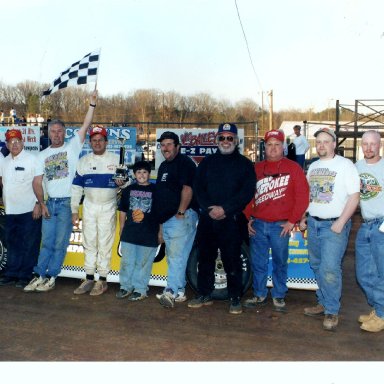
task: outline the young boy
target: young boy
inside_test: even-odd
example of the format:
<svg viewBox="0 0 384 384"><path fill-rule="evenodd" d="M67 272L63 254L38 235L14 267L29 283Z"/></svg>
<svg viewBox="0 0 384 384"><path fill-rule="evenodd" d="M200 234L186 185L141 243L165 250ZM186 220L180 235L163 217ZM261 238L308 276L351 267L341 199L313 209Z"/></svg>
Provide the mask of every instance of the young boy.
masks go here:
<svg viewBox="0 0 384 384"><path fill-rule="evenodd" d="M133 171L136 182L124 189L121 198L118 209L119 210L121 252L122 254L120 268L120 289L115 296L119 299L127 297L129 301L137 301L147 298L147 287L150 277L153 262L155 258L158 245L159 224L152 210L155 186L149 182L151 168L149 163L144 161L139 161L133 165Z"/></svg>

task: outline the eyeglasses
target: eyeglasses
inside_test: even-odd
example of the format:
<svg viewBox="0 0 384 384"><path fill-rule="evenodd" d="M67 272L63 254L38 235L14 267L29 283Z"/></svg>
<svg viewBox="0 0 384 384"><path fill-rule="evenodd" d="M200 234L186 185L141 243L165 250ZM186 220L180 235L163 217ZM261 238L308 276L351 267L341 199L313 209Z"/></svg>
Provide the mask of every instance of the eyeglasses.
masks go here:
<svg viewBox="0 0 384 384"><path fill-rule="evenodd" d="M218 141L220 141L221 142L226 140L227 141L232 142L234 141L234 137L232 136L218 136Z"/></svg>
<svg viewBox="0 0 384 384"><path fill-rule="evenodd" d="M21 144L22 141L18 139L11 139L8 143L12 145L15 144Z"/></svg>

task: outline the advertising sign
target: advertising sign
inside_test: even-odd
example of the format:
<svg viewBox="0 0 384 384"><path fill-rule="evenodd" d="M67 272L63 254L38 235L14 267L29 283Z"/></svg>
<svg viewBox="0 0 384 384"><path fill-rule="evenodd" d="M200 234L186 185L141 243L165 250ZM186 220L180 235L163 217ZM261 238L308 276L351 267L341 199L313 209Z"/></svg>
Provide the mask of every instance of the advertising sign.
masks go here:
<svg viewBox="0 0 384 384"><path fill-rule="evenodd" d="M215 153L217 150L216 138L217 132L217 128L198 128L172 129L160 128L156 130L156 140L166 131L170 131L175 133L179 136L181 147L180 153L190 156L189 157L194 161L196 165L207 155ZM157 170L164 159L160 150L160 143L157 143L155 162L155 167ZM240 153L243 153L244 145L244 129L238 129L239 145L239 149Z"/></svg>
<svg viewBox="0 0 384 384"><path fill-rule="evenodd" d="M0 126L0 146L5 146L5 132L10 129L16 129L21 131L22 133L24 144L24 148L29 151L34 152L40 152L40 127L36 126Z"/></svg>

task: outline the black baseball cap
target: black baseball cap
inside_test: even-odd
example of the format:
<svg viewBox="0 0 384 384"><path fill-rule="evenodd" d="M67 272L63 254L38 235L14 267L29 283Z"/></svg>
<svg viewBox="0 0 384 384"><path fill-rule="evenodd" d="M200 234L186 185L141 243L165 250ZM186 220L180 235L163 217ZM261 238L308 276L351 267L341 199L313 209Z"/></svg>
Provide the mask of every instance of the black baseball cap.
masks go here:
<svg viewBox="0 0 384 384"><path fill-rule="evenodd" d="M165 139L170 139L174 140L175 145L178 145L180 143L179 138L179 136L173 132L169 131L167 131L162 133L159 139L157 139L157 142L160 142Z"/></svg>

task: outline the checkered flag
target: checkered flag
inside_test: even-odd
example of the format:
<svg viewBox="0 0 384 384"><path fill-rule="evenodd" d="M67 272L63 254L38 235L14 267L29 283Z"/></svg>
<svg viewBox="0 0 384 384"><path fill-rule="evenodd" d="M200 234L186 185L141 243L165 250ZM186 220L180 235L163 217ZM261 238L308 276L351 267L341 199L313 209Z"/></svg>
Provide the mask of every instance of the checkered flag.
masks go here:
<svg viewBox="0 0 384 384"><path fill-rule="evenodd" d="M96 82L97 80L97 74L98 66L99 62L100 50L98 50L85 55L81 60L76 62L72 64L69 68L62 72L58 78L54 80L49 89L43 92L42 96L47 96L61 89L65 88L69 86L77 85L86 84L93 81Z"/></svg>

